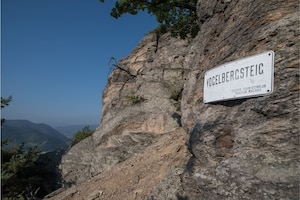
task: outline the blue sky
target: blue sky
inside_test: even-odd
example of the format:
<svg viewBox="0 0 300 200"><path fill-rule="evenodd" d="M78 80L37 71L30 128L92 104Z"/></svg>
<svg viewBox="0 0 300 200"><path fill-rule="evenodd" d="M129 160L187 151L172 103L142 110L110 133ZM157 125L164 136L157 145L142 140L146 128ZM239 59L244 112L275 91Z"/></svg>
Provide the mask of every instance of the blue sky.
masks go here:
<svg viewBox="0 0 300 200"><path fill-rule="evenodd" d="M2 110L2 117L9 119L26 119L36 123L46 123L53 126L77 124L99 124L101 112L102 92L106 84L109 72L109 61L112 56L118 60L128 55L138 43L148 32L156 27L155 17L142 13L136 16L126 15L118 19L111 18L110 13L115 1L109 0L102 4L96 0L2 0L1 11L1 97L13 96L13 100L10 105Z"/></svg>

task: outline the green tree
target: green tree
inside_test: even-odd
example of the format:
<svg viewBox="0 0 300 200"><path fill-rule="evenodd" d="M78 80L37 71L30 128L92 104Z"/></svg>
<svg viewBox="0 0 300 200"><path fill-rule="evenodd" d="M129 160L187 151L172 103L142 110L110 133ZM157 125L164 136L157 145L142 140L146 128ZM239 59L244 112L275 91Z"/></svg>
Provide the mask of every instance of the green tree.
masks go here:
<svg viewBox="0 0 300 200"><path fill-rule="evenodd" d="M24 144L14 148L7 149L3 147L7 144L7 140L1 143L1 155L2 159L1 166L1 193L2 199L32 199L37 196L37 194L40 189L43 182L44 177L47 173L45 166L39 160L40 152L37 147L31 148L27 150L24 149Z"/></svg>
<svg viewBox="0 0 300 200"><path fill-rule="evenodd" d="M9 98L5 98L1 97L1 109L2 109L7 106L9 105L9 104L12 100L12 96L7 97ZM1 127L2 125L5 121L5 119L3 118L1 118Z"/></svg>
<svg viewBox="0 0 300 200"><path fill-rule="evenodd" d="M1 143L1 199L6 200L17 200L15 199L23 200L27 200L38 199L44 196L53 190L53 186L49 185L51 179L57 175L53 171L53 167L51 168L52 161L45 154L41 154L40 150L36 147L25 149L23 144L15 147L9 148L5 147L9 144L9 140L2 140ZM1 109L9 105L9 104L12 99L11 95L9 98L1 98ZM1 125L4 121L4 119L1 119Z"/></svg>
<svg viewBox="0 0 300 200"><path fill-rule="evenodd" d="M89 126L85 126L82 130L77 132L74 136L71 143L71 146L73 146L78 143L82 140L89 136L93 134L95 132L92 130L90 130Z"/></svg>
<svg viewBox="0 0 300 200"><path fill-rule="evenodd" d="M7 97L9 98L5 98L1 97L1 109L9 105L10 101L12 101L12 96Z"/></svg>
<svg viewBox="0 0 300 200"><path fill-rule="evenodd" d="M115 3L115 7L112 9L111 14L112 17L117 18L121 17L123 14L127 13L135 15L140 11L146 11L150 14L155 16L159 26L156 30L156 33L159 35L164 33L169 32L174 36L179 36L183 39L188 36L195 37L199 30L198 19L196 9L197 0L120 0ZM100 2L104 2L106 0L100 0Z"/></svg>

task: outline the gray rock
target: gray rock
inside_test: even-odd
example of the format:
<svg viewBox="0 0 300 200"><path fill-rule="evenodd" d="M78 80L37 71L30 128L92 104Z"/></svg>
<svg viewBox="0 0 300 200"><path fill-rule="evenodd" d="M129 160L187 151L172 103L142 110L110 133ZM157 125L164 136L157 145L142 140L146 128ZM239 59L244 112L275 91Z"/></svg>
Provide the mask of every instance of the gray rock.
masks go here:
<svg viewBox="0 0 300 200"><path fill-rule="evenodd" d="M129 56L121 60L109 78L108 83L103 93L103 107L101 124L93 135L73 147L62 159L61 168L65 181L76 184L63 194L56 196L56 199L72 198L83 199L117 199L121 197L132 199L187 199L191 200L206 199L299 199L299 79L299 32L299 1L293 0L220 1L202 0L197 3L201 29L195 39L181 40L164 35L160 40L156 52L156 37L151 34L147 35L132 52ZM226 101L208 104L203 104L203 81L205 72L221 64L248 56L263 52L272 49L275 53L274 92L268 96ZM176 162L165 155L177 155L182 147L182 140L177 138L178 145L168 142L166 136L182 133L181 125L186 132L186 145L192 156L183 151L176 159L177 166L169 166ZM173 150L165 154L162 147ZM164 163L163 173L157 169ZM146 169L138 169L137 166L144 166ZM128 175L121 174L123 169Z"/></svg>
<svg viewBox="0 0 300 200"><path fill-rule="evenodd" d="M107 171L117 164L129 158L133 155L142 151L147 147L158 140L161 135L177 129L181 126L180 115L180 103L181 93L183 89L184 80L188 74L190 66L186 64L186 60L190 60L193 55L190 49L181 47L187 45L187 41L178 40L169 36L163 36L156 53L153 45L157 38L153 35L147 35L140 43L136 49L134 49L131 55L121 60L118 65L109 77L108 83L103 93L103 102L102 119L101 124L92 136L88 138L71 148L62 159L61 166L61 170L65 181L70 184L74 183L78 184L86 181L100 173ZM174 51L170 51L166 47L170 47Z"/></svg>
<svg viewBox="0 0 300 200"><path fill-rule="evenodd" d="M188 144L193 156L188 164L186 172L181 175L183 188L191 199L299 199L299 193L299 42L299 15L296 1L280 1L230 1L224 8L218 7L219 1L214 8L210 7L207 14L208 18L204 21L200 33L195 40L201 41L196 52L197 56L193 64L194 68L187 79L183 92L183 98L181 102L182 111L182 122L190 136ZM269 96L229 101L210 104L203 104L203 78L206 71L220 64L247 56L262 52L268 50L273 50L275 54L275 92ZM202 11L206 11L204 6L206 1L201 1L200 6ZM211 34L216 34L212 39ZM202 12L200 16L206 16Z"/></svg>

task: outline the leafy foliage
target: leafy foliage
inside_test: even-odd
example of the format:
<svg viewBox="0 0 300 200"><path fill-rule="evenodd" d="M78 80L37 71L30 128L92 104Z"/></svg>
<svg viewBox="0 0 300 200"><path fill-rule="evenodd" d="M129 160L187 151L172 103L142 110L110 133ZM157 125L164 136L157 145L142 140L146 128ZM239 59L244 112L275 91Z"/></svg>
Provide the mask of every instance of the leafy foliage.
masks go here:
<svg viewBox="0 0 300 200"><path fill-rule="evenodd" d="M115 3L115 7L111 10L111 16L117 19L126 13L136 15L139 11L143 11L147 10L148 13L155 16L159 26L155 31L157 34L161 34L169 32L174 36L179 36L183 39L188 36L195 37L199 30L198 22L198 18L196 12L196 8L197 0L120 0ZM104 2L104 0L100 0L100 2Z"/></svg>
<svg viewBox="0 0 300 200"><path fill-rule="evenodd" d="M82 130L77 132L74 137L71 143L71 146L73 146L78 143L82 140L89 136L93 134L95 132L92 130L90 130L89 126L85 126Z"/></svg>
<svg viewBox="0 0 300 200"><path fill-rule="evenodd" d="M7 97L9 98L5 98L1 97L1 109L9 105L10 101L12 101L12 96Z"/></svg>
<svg viewBox="0 0 300 200"><path fill-rule="evenodd" d="M125 97L127 101L130 101L133 105L138 104L146 100L145 98L144 100L144 98L133 93L134 94L128 95Z"/></svg>
<svg viewBox="0 0 300 200"><path fill-rule="evenodd" d="M41 154L40 150L36 147L25 148L25 144L24 143L20 145L9 148L4 147L9 145L9 139L1 140L1 199L6 200L17 200L15 199L24 200L28 200L39 199L43 197L47 194L55 189L59 184L57 173L52 170L57 167L52 164L57 165L57 162L53 162L53 158L51 161L45 154ZM6 99L1 97L1 109L9 105L9 104L12 99L11 95L10 97ZM1 127L4 122L4 119L1 119ZM56 183L50 183L53 179Z"/></svg>
<svg viewBox="0 0 300 200"><path fill-rule="evenodd" d="M9 105L9 104L12 100L12 96L7 97L9 98L5 98L1 97L1 109L2 109L7 106ZM1 127L2 125L5 121L5 119L3 118L1 118Z"/></svg>
<svg viewBox="0 0 300 200"><path fill-rule="evenodd" d="M7 145L8 141L1 141L2 146L1 151L2 160L1 165L1 185L2 191L1 195L2 199L33 199L37 197L42 197L46 192L42 186L47 177L48 173L51 173L49 168L47 168L48 164L46 160L40 160L40 151L36 147L25 150L24 148L24 144L13 148L7 149L3 148L3 146Z"/></svg>

